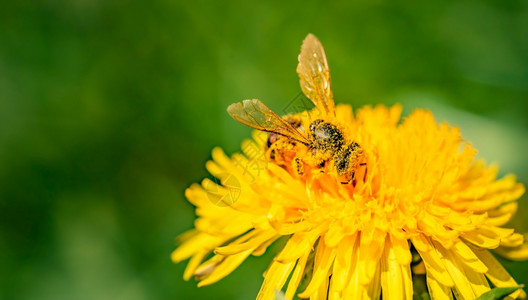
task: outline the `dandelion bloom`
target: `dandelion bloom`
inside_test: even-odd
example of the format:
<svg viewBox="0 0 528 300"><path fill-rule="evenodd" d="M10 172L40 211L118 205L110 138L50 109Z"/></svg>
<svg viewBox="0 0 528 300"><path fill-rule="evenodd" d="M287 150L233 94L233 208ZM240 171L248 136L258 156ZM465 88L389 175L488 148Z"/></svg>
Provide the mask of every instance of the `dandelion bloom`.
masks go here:
<svg viewBox="0 0 528 300"><path fill-rule="evenodd" d="M401 105L364 107L353 112L349 105L334 106L330 86L330 79L324 51L315 37L309 34L302 46L298 70L303 91L316 105L314 109L290 115L282 120L290 125L281 124L258 100L235 105L230 113L239 116L242 123L264 131L254 131L253 139L242 142L242 152L229 156L216 147L205 167L218 181L204 179L201 184L194 184L186 190L185 196L195 206L198 217L194 229L178 237L179 246L172 254L173 261L178 262L190 258L183 276L186 280L194 275L199 281L198 286L205 286L216 282L229 274L250 255L261 255L277 239L288 240L266 270L258 299L273 299L276 290L284 290L287 300L295 297L317 299L361 299L366 298L413 299L413 277L425 273L428 291L432 299L473 299L495 287L518 286L515 281L488 250L492 249L509 258L526 259L528 251L522 235L504 227L517 209L517 200L526 190L511 174L497 179L498 169L475 159L476 150L461 138L459 128L436 123L431 113L425 110L417 110L401 120ZM321 150L315 146L317 137L312 128L317 118L334 125L340 139L332 149ZM517 290L510 297L525 297L523 290Z"/></svg>

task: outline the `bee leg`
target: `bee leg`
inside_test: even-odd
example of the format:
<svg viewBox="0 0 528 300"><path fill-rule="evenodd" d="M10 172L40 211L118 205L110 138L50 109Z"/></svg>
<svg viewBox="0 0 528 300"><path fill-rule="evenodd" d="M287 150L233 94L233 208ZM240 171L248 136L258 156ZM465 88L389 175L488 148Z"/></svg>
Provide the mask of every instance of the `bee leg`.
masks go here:
<svg viewBox="0 0 528 300"><path fill-rule="evenodd" d="M367 177L368 168L366 167L365 166L365 171L363 177L363 182L365 182ZM365 163L361 163L358 165L362 166L364 166L368 165L364 162Z"/></svg>
<svg viewBox="0 0 528 300"><path fill-rule="evenodd" d="M292 167L296 175L300 176L304 175L304 164L300 158L299 157L295 157L292 161Z"/></svg>
<svg viewBox="0 0 528 300"><path fill-rule="evenodd" d="M355 171L352 171L352 175L350 180L346 182L341 182L341 184L348 184L352 183L355 188L356 183L355 178Z"/></svg>

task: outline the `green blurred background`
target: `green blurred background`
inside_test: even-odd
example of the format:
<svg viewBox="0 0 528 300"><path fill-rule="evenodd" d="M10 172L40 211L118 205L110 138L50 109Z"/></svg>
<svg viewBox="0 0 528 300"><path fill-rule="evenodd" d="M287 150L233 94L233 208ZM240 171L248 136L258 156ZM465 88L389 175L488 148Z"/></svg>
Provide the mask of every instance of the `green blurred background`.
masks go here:
<svg viewBox="0 0 528 300"><path fill-rule="evenodd" d="M501 165L501 173L515 172L521 182L528 183L527 133L528 123L528 1L409 1L291 2L273 1L268 3L197 1L108 1L96 0L52 1L0 1L0 299L252 299L256 295L270 256L251 258L226 279L210 287L198 289L195 282L182 281L184 263L175 265L169 260L176 235L192 227L194 208L183 198L183 189L207 175L204 164L214 146L222 146L231 154L250 130L232 120L224 110L230 103L248 98L259 98L278 112L300 91L295 70L301 41L310 31L319 37L325 46L332 73L335 101L355 105L403 102L406 114L416 107L431 108L438 120L460 125L466 138L475 144L483 158ZM528 283L528 263L505 263L520 282ZM524 196L514 225L527 232L528 205Z"/></svg>

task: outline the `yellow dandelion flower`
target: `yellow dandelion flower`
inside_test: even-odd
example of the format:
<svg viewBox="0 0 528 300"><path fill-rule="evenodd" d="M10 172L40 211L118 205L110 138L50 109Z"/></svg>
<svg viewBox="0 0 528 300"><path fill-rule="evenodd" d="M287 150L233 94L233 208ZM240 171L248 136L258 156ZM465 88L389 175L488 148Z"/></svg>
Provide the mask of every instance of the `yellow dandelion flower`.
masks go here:
<svg viewBox="0 0 528 300"><path fill-rule="evenodd" d="M526 190L512 175L497 179L498 168L475 160L476 149L462 139L458 128L436 123L431 113L425 110L416 110L401 121L401 106L362 107L354 113L348 104L334 107L326 58L322 46L312 34L304 40L297 69L304 94L317 106L313 109L281 118L257 100L249 100L229 106L228 112L237 120L256 129L251 140L243 141L241 153L228 156L219 148L215 148L206 168L219 182L205 179L187 189L185 195L196 208L195 228L179 237L179 246L172 254L172 261L177 262L190 258L183 276L187 280L194 275L199 281L198 286L205 286L216 282L229 274L249 256L263 254L269 245L281 237L288 240L266 270L257 299L273 299L276 290L285 290L285 298L338 299L413 299L413 275L425 274L429 295L434 299L473 299L495 287L509 287L518 285L491 253L490 248L512 259L527 259L528 251L522 235L502 226L508 222L517 209L516 201ZM525 297L523 290L518 290L509 297ZM302 280L308 283L301 288Z"/></svg>

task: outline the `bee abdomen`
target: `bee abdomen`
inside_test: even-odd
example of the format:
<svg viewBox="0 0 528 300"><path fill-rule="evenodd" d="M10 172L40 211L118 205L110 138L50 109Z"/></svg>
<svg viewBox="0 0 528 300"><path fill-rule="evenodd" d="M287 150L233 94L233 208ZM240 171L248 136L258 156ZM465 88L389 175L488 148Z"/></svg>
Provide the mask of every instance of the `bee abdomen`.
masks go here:
<svg viewBox="0 0 528 300"><path fill-rule="evenodd" d="M349 169L350 162L351 156L351 151L349 147L347 147L340 151L335 153L334 162L336 170L339 175L342 175L346 173Z"/></svg>
<svg viewBox="0 0 528 300"><path fill-rule="evenodd" d="M335 162L335 166L337 171L339 175L342 175L349 171L351 162L354 157L354 153L360 149L360 145L355 142L352 142L352 143L342 149L341 151L335 152L334 158Z"/></svg>

